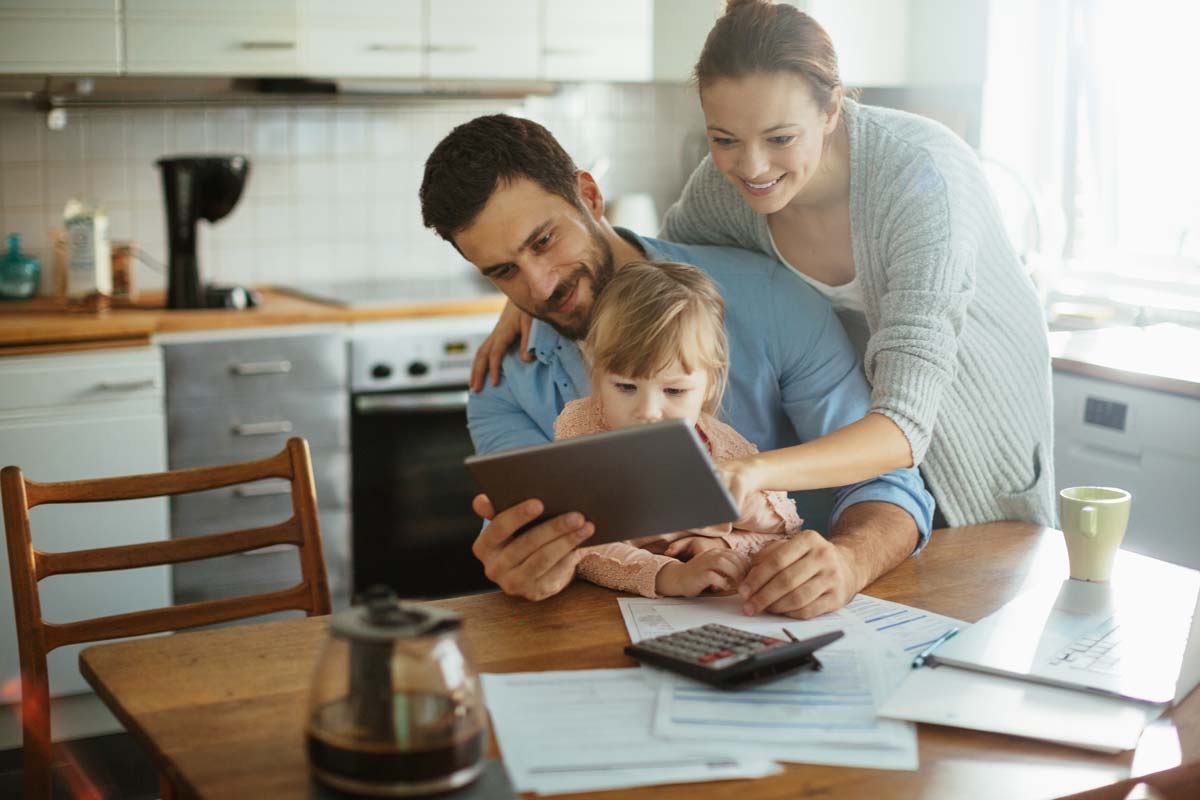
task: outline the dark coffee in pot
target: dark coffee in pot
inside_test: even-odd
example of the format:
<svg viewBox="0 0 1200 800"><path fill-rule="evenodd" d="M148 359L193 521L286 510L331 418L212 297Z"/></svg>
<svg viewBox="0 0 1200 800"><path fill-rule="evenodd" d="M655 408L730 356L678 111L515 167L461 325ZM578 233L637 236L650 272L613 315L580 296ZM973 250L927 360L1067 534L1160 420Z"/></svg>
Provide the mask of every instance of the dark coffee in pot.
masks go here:
<svg viewBox="0 0 1200 800"><path fill-rule="evenodd" d="M462 705L446 695L420 692L407 692L394 695L391 710L394 735L390 740L378 737L378 730L364 729L362 710L347 700L336 701L316 709L307 731L307 743L309 759L317 778L338 788L387 794L410 794L442 791L467 784L477 776L483 753L483 732L473 720L462 716Z"/></svg>

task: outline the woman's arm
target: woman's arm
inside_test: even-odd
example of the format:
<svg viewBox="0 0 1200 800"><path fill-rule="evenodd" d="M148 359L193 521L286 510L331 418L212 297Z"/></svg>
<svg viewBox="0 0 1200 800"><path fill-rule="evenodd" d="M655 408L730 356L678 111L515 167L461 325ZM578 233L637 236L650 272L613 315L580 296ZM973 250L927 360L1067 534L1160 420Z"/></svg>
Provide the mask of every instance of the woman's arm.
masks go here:
<svg viewBox="0 0 1200 800"><path fill-rule="evenodd" d="M720 464L718 468L740 507L751 493L767 491L798 491L855 484L894 470L913 466L911 451L906 437L897 425L889 418L879 414L869 414L862 419L813 441L790 447L747 456Z"/></svg>

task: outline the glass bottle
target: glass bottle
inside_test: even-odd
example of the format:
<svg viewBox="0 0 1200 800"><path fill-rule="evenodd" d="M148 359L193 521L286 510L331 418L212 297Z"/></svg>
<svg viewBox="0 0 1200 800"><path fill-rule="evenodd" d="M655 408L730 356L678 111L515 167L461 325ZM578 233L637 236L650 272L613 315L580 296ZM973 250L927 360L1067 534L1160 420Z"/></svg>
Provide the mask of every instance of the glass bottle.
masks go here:
<svg viewBox="0 0 1200 800"><path fill-rule="evenodd" d="M20 234L12 233L7 236L7 252L0 262L0 300L25 300L33 297L37 292L40 279L40 264L36 258L20 252Z"/></svg>

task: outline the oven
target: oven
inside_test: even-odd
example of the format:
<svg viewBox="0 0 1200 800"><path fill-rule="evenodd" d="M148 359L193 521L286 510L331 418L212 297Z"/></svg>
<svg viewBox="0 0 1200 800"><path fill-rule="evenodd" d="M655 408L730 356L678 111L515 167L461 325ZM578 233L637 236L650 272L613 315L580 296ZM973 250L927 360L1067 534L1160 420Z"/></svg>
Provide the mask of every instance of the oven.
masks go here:
<svg viewBox="0 0 1200 800"><path fill-rule="evenodd" d="M354 325L350 337L351 425L354 589L357 593L376 582L392 586L401 597L440 597L494 588L470 550L480 528L480 522L470 507L477 490L462 461L474 452L466 423L467 383L474 352L496 323L496 314L464 316L431 317Z"/></svg>

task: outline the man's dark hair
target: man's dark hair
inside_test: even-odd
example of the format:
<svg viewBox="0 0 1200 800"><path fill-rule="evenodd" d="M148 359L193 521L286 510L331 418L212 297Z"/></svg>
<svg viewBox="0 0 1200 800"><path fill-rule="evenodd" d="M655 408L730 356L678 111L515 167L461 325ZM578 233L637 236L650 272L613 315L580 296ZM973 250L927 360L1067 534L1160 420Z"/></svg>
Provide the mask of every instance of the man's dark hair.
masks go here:
<svg viewBox="0 0 1200 800"><path fill-rule="evenodd" d="M479 117L456 127L436 147L427 160L419 194L424 225L454 245L453 237L474 221L501 182L524 178L530 179L549 192L564 198L576 208L579 204L575 164L547 129L533 121L502 114Z"/></svg>

